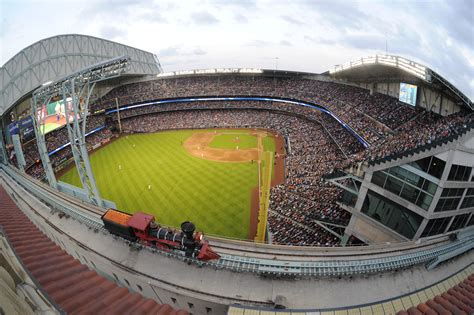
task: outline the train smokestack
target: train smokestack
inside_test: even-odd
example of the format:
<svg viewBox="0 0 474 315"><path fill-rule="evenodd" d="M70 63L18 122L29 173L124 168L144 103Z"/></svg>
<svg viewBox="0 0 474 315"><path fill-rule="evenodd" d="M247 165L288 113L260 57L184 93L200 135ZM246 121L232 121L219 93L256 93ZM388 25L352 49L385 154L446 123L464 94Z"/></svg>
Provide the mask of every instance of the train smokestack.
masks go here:
<svg viewBox="0 0 474 315"><path fill-rule="evenodd" d="M195 226L192 222L186 221L181 224L181 229L188 239L193 239L193 235L195 231Z"/></svg>

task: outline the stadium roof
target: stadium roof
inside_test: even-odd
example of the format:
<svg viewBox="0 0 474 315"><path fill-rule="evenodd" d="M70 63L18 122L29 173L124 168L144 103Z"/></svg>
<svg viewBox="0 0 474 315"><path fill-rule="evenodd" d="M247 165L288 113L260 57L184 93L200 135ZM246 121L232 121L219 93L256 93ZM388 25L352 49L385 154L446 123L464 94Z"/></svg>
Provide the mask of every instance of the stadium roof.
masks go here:
<svg viewBox="0 0 474 315"><path fill-rule="evenodd" d="M128 56L131 60L128 75L155 75L162 72L160 64L156 56L152 53L107 40L85 35L73 34L65 34L43 39L23 49L3 65L0 69L0 115L7 111L11 106L42 85L62 78L84 68L103 61L120 56Z"/></svg>
<svg viewBox="0 0 474 315"><path fill-rule="evenodd" d="M473 110L474 108L472 100L447 80L431 69L418 63L399 56L389 55L378 55L371 56L343 64L334 66L329 72L331 76L336 77L345 78L354 82L361 81L367 82L372 80L375 82L380 81L382 77L386 81L393 79L405 79L414 82L421 82L428 85L449 95L459 103Z"/></svg>

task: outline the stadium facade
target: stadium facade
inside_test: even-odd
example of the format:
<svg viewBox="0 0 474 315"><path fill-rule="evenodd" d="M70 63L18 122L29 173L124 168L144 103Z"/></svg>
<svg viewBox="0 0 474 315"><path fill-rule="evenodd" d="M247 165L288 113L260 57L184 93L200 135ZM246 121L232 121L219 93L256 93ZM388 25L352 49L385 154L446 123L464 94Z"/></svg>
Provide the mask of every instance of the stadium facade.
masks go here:
<svg viewBox="0 0 474 315"><path fill-rule="evenodd" d="M353 203L345 207L354 214L345 232L346 236L354 235L367 242L388 242L417 239L454 231L473 224L472 208L474 191L472 184L474 180L473 165L473 135L469 127L454 137L440 141L433 139L432 143L414 150L408 150L399 155L389 156L364 166L363 176L356 177L357 197L347 198ZM399 99L401 91L400 86L406 83L418 87L411 104L442 115L449 115L465 109L472 110L473 105L470 99L445 79L429 68L399 56L377 55L334 67L330 72L331 77L368 89L372 93L381 93ZM348 190L347 195L353 195L354 191Z"/></svg>
<svg viewBox="0 0 474 315"><path fill-rule="evenodd" d="M403 100L413 106L444 116L467 110L472 112L472 101L451 84L429 68L397 56L379 56L367 58L341 66L322 74L253 69L221 69L188 71L164 75L154 54L127 46L88 36L78 35L61 35L40 41L24 49L1 68L1 98L0 107L3 135L0 140L0 183L2 187L0 221L4 228L1 234L5 250L15 254L19 259L4 259L7 270L13 280L1 274L11 293L10 304L24 296L44 309L71 310L79 309L81 299L91 299L67 280L71 287L57 299L57 285L41 282L67 276L70 267L74 274L80 267L60 261L66 272L59 273L51 268L37 269L40 263L34 263L49 256L38 250L26 254L21 251L27 241L7 232L24 224L13 211L19 210L45 235L64 251L99 276L138 295L123 298L123 305L141 307L149 302L138 300L139 295L192 314L238 314L274 312L276 308L287 308L296 313L335 312L394 313L412 308L462 282L473 272L474 220L474 132L471 125L465 125L451 136L431 141L398 153L367 160L327 176L326 180L345 191L339 206L351 213L351 220L340 235L342 244L354 237L369 245L360 247L302 247L259 244L216 238L209 240L222 256L218 262L203 263L186 260L171 253L162 253L125 242L106 233L99 219L104 210L57 191L19 171L11 163L6 144L12 143L8 126L29 114L31 94L37 88L99 62L120 56L128 56L131 60L131 70L124 76L100 83L92 100L99 100L114 88L181 77L192 78L200 76L213 77L239 76L257 78L316 80L362 87L372 94L379 93ZM34 295L21 286L18 275L22 275L30 285L39 288ZM114 294L104 289L103 294L114 303ZM382 129L391 134L397 132L384 125ZM69 298L66 293L79 295L76 300ZM22 311L29 307L24 303L18 302ZM319 222L327 230L334 226ZM41 250L49 250L50 246L42 245ZM293 97L288 102L298 103Z"/></svg>

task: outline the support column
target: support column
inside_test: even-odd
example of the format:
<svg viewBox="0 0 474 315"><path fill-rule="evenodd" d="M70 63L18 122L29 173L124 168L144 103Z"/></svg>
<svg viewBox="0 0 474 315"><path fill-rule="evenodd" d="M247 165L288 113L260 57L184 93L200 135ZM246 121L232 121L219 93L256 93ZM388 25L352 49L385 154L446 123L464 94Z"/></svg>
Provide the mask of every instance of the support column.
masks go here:
<svg viewBox="0 0 474 315"><path fill-rule="evenodd" d="M117 111L118 122L119 126L119 133L122 134L122 128L120 115L120 111L119 107L118 98L115 98L116 107Z"/></svg>
<svg viewBox="0 0 474 315"><path fill-rule="evenodd" d="M342 237L341 240L341 246L346 246L348 241L350 237L351 236L345 233Z"/></svg>
<svg viewBox="0 0 474 315"><path fill-rule="evenodd" d="M8 158L5 143L3 137L3 132L0 128L0 163L5 165L8 164Z"/></svg>
<svg viewBox="0 0 474 315"><path fill-rule="evenodd" d="M33 114L33 122L37 146L42 163L46 178L48 182L51 187L57 189L57 182L49 157L45 137L45 121L47 117L46 108L47 104L51 103L51 96L41 95L37 95L33 94L33 97L31 102L32 106Z"/></svg>
<svg viewBox="0 0 474 315"><path fill-rule="evenodd" d="M86 125L88 113L89 100L93 89L96 83L86 83L80 84L75 82L75 80L67 80L62 85L63 100L66 102L65 105L66 119L73 122L67 124L67 129L68 133L74 160L83 188L90 201L100 207L104 206L98 190L90 163L87 149L86 136Z"/></svg>
<svg viewBox="0 0 474 315"><path fill-rule="evenodd" d="M19 170L24 173L25 171L26 162L25 161L22 149L21 141L20 140L19 135L16 134L12 136L12 141L13 143L16 156L18 167Z"/></svg>

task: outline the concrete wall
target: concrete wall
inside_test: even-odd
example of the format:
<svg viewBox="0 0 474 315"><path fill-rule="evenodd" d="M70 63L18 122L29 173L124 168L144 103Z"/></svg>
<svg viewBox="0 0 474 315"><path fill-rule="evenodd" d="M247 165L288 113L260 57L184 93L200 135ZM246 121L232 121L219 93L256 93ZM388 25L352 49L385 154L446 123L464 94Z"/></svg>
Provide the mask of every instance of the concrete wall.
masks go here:
<svg viewBox="0 0 474 315"><path fill-rule="evenodd" d="M287 298L289 308L326 308L358 305L386 299L423 288L448 276L466 266L474 259L474 252L469 253L442 265L432 272L427 271L423 266L416 266L408 270L372 275L337 278L326 278L276 279L260 277L252 273L241 273L192 265L143 249L139 250L129 246L122 239L117 239L106 233L96 232L70 218L60 217L48 207L41 203L8 178L4 179L1 183L15 198L19 206L32 221L56 243L87 266L130 290L154 299L161 303L167 303L177 308L183 308L195 314L224 314L230 304L237 304L266 307L271 308L277 295L281 295Z"/></svg>

